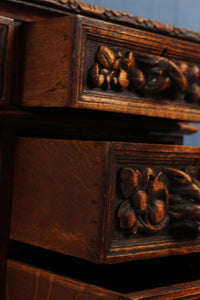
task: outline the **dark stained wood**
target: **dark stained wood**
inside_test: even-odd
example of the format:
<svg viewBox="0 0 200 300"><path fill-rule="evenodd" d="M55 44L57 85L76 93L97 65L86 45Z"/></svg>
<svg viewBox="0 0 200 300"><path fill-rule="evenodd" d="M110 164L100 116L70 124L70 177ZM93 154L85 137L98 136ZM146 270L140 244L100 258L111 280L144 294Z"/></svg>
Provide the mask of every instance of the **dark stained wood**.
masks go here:
<svg viewBox="0 0 200 300"><path fill-rule="evenodd" d="M24 57L25 61L24 78L24 83L22 95L22 103L29 106L50 107L65 107L67 100L71 99L71 83L73 80L72 71L75 67L73 61L74 42L71 41L77 39L75 31L75 19L71 18L58 18L55 17L45 22L41 22L26 25L24 34L25 40L25 44ZM44 31L44 24L46 28Z"/></svg>
<svg viewBox="0 0 200 300"><path fill-rule="evenodd" d="M69 254L86 258L91 257L96 260L99 252L102 224L104 196L104 184L105 160L103 150L99 143L72 142L68 141L45 139L43 144L40 139L29 139L21 140L19 139L17 143L18 152L20 156L16 157L15 165L20 167L22 171L16 173L16 180L14 190L14 199L16 196L21 203L13 202L11 238L16 239L23 240L25 234L30 243L46 248L50 248L65 253L68 248ZM23 182L25 178L28 174L25 175L26 169L31 176L32 184ZM30 151L36 155L32 167L29 158ZM29 187L31 188L32 200L27 201L26 192L30 193ZM24 199L27 204L27 211L21 206ZM21 219L22 223L18 223L18 218L21 213L24 215ZM24 149L24 141L30 149ZM36 206L39 204L38 200L42 200L40 207ZM35 227L32 232L32 226L35 222ZM48 189L50 184L53 189ZM57 238L52 240L52 235ZM20 163L21 159L23 159L23 164ZM20 188L22 183L23 189ZM63 164L66 160L67 164ZM23 154L21 151L23 147ZM40 212L38 215L38 208Z"/></svg>
<svg viewBox="0 0 200 300"><path fill-rule="evenodd" d="M39 269L17 262L10 260L8 261L7 282L7 295L6 300L44 300L63 299L72 300L76 299L87 300L122 300L127 299L118 293L101 288L82 282L78 281L62 276L55 274Z"/></svg>
<svg viewBox="0 0 200 300"><path fill-rule="evenodd" d="M30 138L18 138L16 154L13 195L12 217L10 238L15 240L62 253L98 262L116 262L137 259L189 253L199 251L200 247L199 238L199 209L200 194L199 185L199 166L200 152L199 148L177 146L104 142L82 141ZM184 229L185 235L180 233Z"/></svg>
<svg viewBox="0 0 200 300"><path fill-rule="evenodd" d="M6 17L14 19L16 21L28 22L37 21L41 21L46 19L57 15L56 11L52 12L50 10L43 10L32 7L14 4L15 3L9 3L6 1L2 0L0 4L0 15ZM58 15L62 15L61 11L60 13L59 11Z"/></svg>
<svg viewBox="0 0 200 300"><path fill-rule="evenodd" d="M80 17L68 17L52 18L47 21L25 25L25 54L24 85L22 93L22 105L26 107L69 107L134 114L189 121L199 121L199 77L200 49L198 45L184 41L177 41L171 38L159 36L134 29L107 23L79 16ZM69 83L73 80L73 86ZM51 71L54 65L54 72Z"/></svg>
<svg viewBox="0 0 200 300"><path fill-rule="evenodd" d="M180 284L159 288L136 293L132 293L127 295L129 299L146 300L151 300L149 299L159 300L166 299L164 300L183 299L199 299L200 295L200 281L196 281L192 282Z"/></svg>
<svg viewBox="0 0 200 300"><path fill-rule="evenodd" d="M173 285L140 292L135 292L127 294L125 293L120 293L106 289L59 275L40 269L18 262L12 260L8 260L7 283L7 295L6 300L33 300L63 299L72 300L76 299L87 300L98 300L102 299L111 300L134 300L161 299L169 300L176 299L199 299L200 293L200 280L187 283Z"/></svg>
<svg viewBox="0 0 200 300"><path fill-rule="evenodd" d="M200 148L181 147L183 134L193 134L199 130L188 121L200 121L200 34L195 32L103 8L74 0L1 0L0 8L0 104L7 104L0 111L0 257L0 299L5 300L5 287L7 287L6 300L101 299L199 299L199 281L184 282L190 280L199 279L198 265L200 248ZM161 273L165 275L159 283L154 283L154 278L159 278ZM100 269L105 271L102 276L92 277ZM7 260L7 254L12 252L11 258L22 262ZM157 270L156 277L151 276L152 270ZM172 260L168 268L161 266ZM117 281L113 284L105 282L113 279ZM93 270L88 277L85 270ZM171 266L177 269L172 275ZM15 132L17 137L15 154ZM181 285L170 285L182 281ZM130 279L127 270L131 270ZM7 274L7 286L4 282ZM145 291L160 286L164 287Z"/></svg>

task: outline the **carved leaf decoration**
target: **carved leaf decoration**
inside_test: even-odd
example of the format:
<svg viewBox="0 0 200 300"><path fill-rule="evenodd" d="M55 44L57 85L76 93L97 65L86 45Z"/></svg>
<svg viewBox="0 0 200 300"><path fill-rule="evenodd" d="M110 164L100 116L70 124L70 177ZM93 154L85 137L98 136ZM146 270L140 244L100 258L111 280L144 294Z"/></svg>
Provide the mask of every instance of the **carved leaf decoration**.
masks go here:
<svg viewBox="0 0 200 300"><path fill-rule="evenodd" d="M186 210L185 208L186 214L187 214L189 218L193 219L197 218L200 219L200 205L194 204L189 203L189 204L186 205Z"/></svg>
<svg viewBox="0 0 200 300"><path fill-rule="evenodd" d="M147 81L147 84L142 87L141 86L141 91L145 93L146 94L150 95L157 94L164 90L170 86L171 82L169 77L163 77L159 78L151 78L151 80Z"/></svg>
<svg viewBox="0 0 200 300"><path fill-rule="evenodd" d="M200 201L200 189L196 184L192 183L190 188L189 191L189 195L192 197L190 198L195 198L195 199Z"/></svg>
<svg viewBox="0 0 200 300"><path fill-rule="evenodd" d="M152 183L151 184L149 191L149 196L153 199L164 199L165 202L168 207L169 201L169 195L168 190L166 186L163 181L160 180L161 175L162 177L162 172L160 172L156 177Z"/></svg>
<svg viewBox="0 0 200 300"><path fill-rule="evenodd" d="M185 90L187 86L187 81L183 73L180 69L176 64L169 60L168 61L168 66L167 68L170 75L176 83L179 88L182 92L185 91Z"/></svg>
<svg viewBox="0 0 200 300"><path fill-rule="evenodd" d="M148 168L144 168L140 171L142 172L143 180L145 183L149 182L152 178L153 180L153 178L155 174L153 173L155 173L153 169L151 168L150 168L146 167Z"/></svg>
<svg viewBox="0 0 200 300"><path fill-rule="evenodd" d="M166 97L179 100L183 100L200 104L200 70L198 66L177 61L173 61L164 57L149 55L150 54L142 55L134 54L134 51L129 51L123 54L119 51L116 53L107 46L101 46L96 53L96 63L90 68L89 79L93 84L96 87L106 90L110 90L110 89L121 92L129 88L129 92L134 92L153 97L160 101L162 100L165 93L166 93Z"/></svg>
<svg viewBox="0 0 200 300"><path fill-rule="evenodd" d="M135 234L138 232L156 233L166 227L170 220L173 221L170 226L174 228L188 228L196 231L200 231L200 181L196 178L199 178L200 170L195 169L195 167L187 168L185 171L168 167L155 169L146 167L135 170L131 168L123 168L120 173L121 179L121 192L126 200L122 202L118 211L118 216L120 219L120 227L128 230L129 233ZM187 173L191 171L191 175Z"/></svg>
<svg viewBox="0 0 200 300"><path fill-rule="evenodd" d="M142 231L149 233L153 233L152 234L160 231L166 227L169 222L169 217L170 216L166 215L162 222L157 225L155 224L151 224L148 220L148 218L145 222L141 217L139 217L139 221L142 225Z"/></svg>
<svg viewBox="0 0 200 300"><path fill-rule="evenodd" d="M133 192L136 188L138 188L142 181L142 176L139 170L135 171L133 169L127 168L123 168L120 174L121 180L120 186L121 190L121 191L125 199L127 199Z"/></svg>
<svg viewBox="0 0 200 300"><path fill-rule="evenodd" d="M118 216L120 219L120 226L121 228L130 229L136 224L136 217L134 209L131 206L128 200L125 200L120 206L118 212Z"/></svg>
<svg viewBox="0 0 200 300"><path fill-rule="evenodd" d="M153 202L149 207L148 215L149 219L152 224L159 224L164 220L166 211L164 202L161 200L157 200Z"/></svg>
<svg viewBox="0 0 200 300"><path fill-rule="evenodd" d="M186 185L192 182L192 180L189 174L186 173L180 170L172 168L164 168L164 172L168 175L170 180L172 184L175 184Z"/></svg>
<svg viewBox="0 0 200 300"><path fill-rule="evenodd" d="M141 213L145 212L148 206L148 197L145 191L139 190L131 197L131 199L130 200L132 205L138 209Z"/></svg>

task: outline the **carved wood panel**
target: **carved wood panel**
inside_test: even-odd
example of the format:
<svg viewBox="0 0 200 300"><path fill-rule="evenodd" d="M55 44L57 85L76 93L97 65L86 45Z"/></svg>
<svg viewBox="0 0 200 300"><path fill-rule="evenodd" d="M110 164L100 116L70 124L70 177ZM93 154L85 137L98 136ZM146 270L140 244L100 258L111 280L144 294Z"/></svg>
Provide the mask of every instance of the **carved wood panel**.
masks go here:
<svg viewBox="0 0 200 300"><path fill-rule="evenodd" d="M110 30L105 24L103 29L100 23L98 30L94 24L87 26L84 25L82 48L81 65L82 79L80 77L78 106L86 108L96 108L102 110L106 110L136 114L162 117L176 119L193 120L199 120L200 82L200 72L199 47L191 43L171 39L167 37L163 38L153 34L131 29L120 30L117 26L110 25ZM192 51L193 46L197 52Z"/></svg>
<svg viewBox="0 0 200 300"><path fill-rule="evenodd" d="M113 261L122 261L132 259L154 257L165 255L170 251L170 255L175 254L187 253L188 246L195 252L200 250L200 163L199 148L171 146L157 146L141 144L123 144L113 143L113 167L112 172L116 175L110 175L113 183L113 188L110 196L113 200L113 204L114 216L110 215L110 227L112 227L112 233L110 237L110 242L107 259Z"/></svg>
<svg viewBox="0 0 200 300"><path fill-rule="evenodd" d="M123 55L120 50L116 53L106 46L101 46L96 53L96 63L91 68L89 76L89 81L92 81L93 87L99 87L103 90L109 90L111 89L120 92L127 89L132 92L136 92L141 95L148 95L154 97L161 96L159 100L162 102L162 98L168 98L172 100L182 100L186 102L195 102L199 104L200 98L200 71L197 65L180 62L176 63L169 59L161 56L155 56L146 54L140 55L135 55L133 51L128 51Z"/></svg>
<svg viewBox="0 0 200 300"><path fill-rule="evenodd" d="M123 201L119 207L118 212L119 224L121 228L132 234L135 234L139 232L154 233L166 228L178 228L185 229L189 228L195 231L200 231L200 168L189 167L182 170L170 167L156 168L143 167L138 169L130 168L122 168L120 172L120 190Z"/></svg>
<svg viewBox="0 0 200 300"><path fill-rule="evenodd" d="M68 107L125 113L188 121L200 121L199 107L200 97L200 49L198 44L180 40L139 30L80 16L74 16L57 18L44 22L31 23L26 25L26 61L24 73L24 89L21 101L23 106L40 107ZM51 65L55 66L57 72L52 72ZM55 34L55 27L59 34ZM44 38L46 42L44 47L43 42ZM37 73L31 71L37 69Z"/></svg>

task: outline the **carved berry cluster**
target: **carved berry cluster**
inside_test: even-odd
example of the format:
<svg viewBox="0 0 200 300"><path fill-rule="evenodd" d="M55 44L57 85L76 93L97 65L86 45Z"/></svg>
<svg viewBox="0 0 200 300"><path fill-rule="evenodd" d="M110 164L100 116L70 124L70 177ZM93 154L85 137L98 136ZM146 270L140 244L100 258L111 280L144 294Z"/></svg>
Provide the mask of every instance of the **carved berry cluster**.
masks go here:
<svg viewBox="0 0 200 300"><path fill-rule="evenodd" d="M169 221L171 220L175 228L189 228L196 231L200 231L200 182L193 170L188 169L184 171L173 168L166 167L159 171L152 168L143 168L139 169L127 168L123 168L120 173L120 191L124 199L121 203L118 209L118 215L120 228L134 234L138 232L143 232L154 233L159 231L166 227Z"/></svg>
<svg viewBox="0 0 200 300"><path fill-rule="evenodd" d="M96 63L90 68L90 79L94 86L106 90L112 89L120 92L126 89L137 92L144 95L155 96L153 97L161 96L181 100L183 100L200 103L200 70L197 66L180 62L176 63L164 57L148 55L135 55L132 51L128 51L123 55L121 51L114 53L108 46L101 46L96 53Z"/></svg>

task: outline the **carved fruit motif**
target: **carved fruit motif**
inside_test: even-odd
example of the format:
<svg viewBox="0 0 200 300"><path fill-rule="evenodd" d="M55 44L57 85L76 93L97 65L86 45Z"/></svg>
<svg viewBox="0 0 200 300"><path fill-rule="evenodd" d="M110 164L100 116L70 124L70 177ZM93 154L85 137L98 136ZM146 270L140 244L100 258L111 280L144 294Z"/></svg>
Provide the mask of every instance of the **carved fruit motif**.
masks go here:
<svg viewBox="0 0 200 300"><path fill-rule="evenodd" d="M97 59L98 61L103 67L108 68L112 67L115 61L115 55L113 51L106 46L101 46L98 52L97 53Z"/></svg>
<svg viewBox="0 0 200 300"><path fill-rule="evenodd" d="M138 92L145 95L154 96L163 95L167 92L167 97L172 98L183 99L191 102L200 103L200 70L198 66L181 62L175 62L164 57L145 55L136 55L131 51L127 51L124 55L119 51L116 53L107 46L101 46L96 53L96 63L90 68L89 79L93 84L96 87L106 90L112 89L120 92L128 88L131 92Z"/></svg>
<svg viewBox="0 0 200 300"><path fill-rule="evenodd" d="M136 170L129 168L123 168L120 175L121 179L121 192L126 200L120 205L118 212L118 216L120 219L120 228L126 228L129 232L133 233L137 233L137 231L155 232L160 230L165 227L167 223L169 218L166 214L166 210L168 206L169 202L169 197L167 187L160 180L161 173L154 175L154 170L150 168L144 168L140 170ZM123 227L121 225L124 218L124 211L130 208L130 211L135 213L136 219L134 223L130 221L126 223L134 225L131 227L125 227L123 221Z"/></svg>
<svg viewBox="0 0 200 300"><path fill-rule="evenodd" d="M120 186L121 194L124 199L118 209L118 215L120 228L134 234L138 232L145 232L152 233L157 232L166 227L170 219L173 221L173 226L176 228L188 227L196 231L200 231L200 184L198 172L193 167L182 170L166 167L159 171L152 168L145 168L138 169L128 168L122 168L120 175Z"/></svg>

